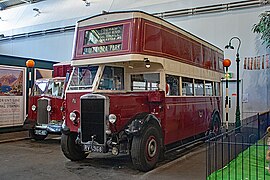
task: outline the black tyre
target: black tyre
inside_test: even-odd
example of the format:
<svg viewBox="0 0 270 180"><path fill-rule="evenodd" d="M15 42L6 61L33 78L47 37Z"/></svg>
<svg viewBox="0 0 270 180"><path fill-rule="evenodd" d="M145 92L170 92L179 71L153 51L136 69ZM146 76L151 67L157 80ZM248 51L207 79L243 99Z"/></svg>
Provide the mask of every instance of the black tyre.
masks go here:
<svg viewBox="0 0 270 180"><path fill-rule="evenodd" d="M37 141L41 141L45 139L48 135L39 135L35 134L34 129L30 129L29 132L29 136L32 140L33 139Z"/></svg>
<svg viewBox="0 0 270 180"><path fill-rule="evenodd" d="M88 153L84 153L86 152L82 151L81 146L80 146L75 142L77 137L77 133L71 133L67 135L63 134L61 136L61 147L62 151L66 157L72 161L79 161L85 159L88 155Z"/></svg>
<svg viewBox="0 0 270 180"><path fill-rule="evenodd" d="M212 135L217 135L221 133L221 122L219 116L216 114L214 114L212 120L210 128L210 131Z"/></svg>
<svg viewBox="0 0 270 180"><path fill-rule="evenodd" d="M133 164L134 165L136 169L143 171L148 171L154 168L156 165L159 159L161 151L161 135L157 128L152 125L148 125L150 126L146 127L140 136L134 136L133 138L131 150L131 156Z"/></svg>

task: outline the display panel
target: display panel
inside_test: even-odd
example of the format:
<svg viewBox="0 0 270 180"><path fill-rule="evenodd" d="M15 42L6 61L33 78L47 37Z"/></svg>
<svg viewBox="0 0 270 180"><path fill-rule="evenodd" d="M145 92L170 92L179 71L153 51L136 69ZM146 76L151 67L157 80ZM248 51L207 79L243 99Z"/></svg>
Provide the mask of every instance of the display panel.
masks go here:
<svg viewBox="0 0 270 180"><path fill-rule="evenodd" d="M21 125L23 124L24 114L24 101L25 81L25 70L22 68L13 68L4 66L0 66L0 115L1 113L0 120L0 127L5 127L10 126Z"/></svg>

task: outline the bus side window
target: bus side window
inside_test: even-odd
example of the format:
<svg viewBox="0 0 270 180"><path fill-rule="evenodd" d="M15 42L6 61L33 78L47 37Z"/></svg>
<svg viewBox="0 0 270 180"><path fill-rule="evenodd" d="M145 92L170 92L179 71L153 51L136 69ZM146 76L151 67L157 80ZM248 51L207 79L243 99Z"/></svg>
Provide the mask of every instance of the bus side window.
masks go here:
<svg viewBox="0 0 270 180"><path fill-rule="evenodd" d="M179 94L179 77L177 76L170 75L166 75L166 82L169 86L169 90L167 94L167 95L172 96L178 96Z"/></svg>
<svg viewBox="0 0 270 180"><path fill-rule="evenodd" d="M196 79L194 84L195 94L197 96L204 96L205 95L204 92L204 82L205 81Z"/></svg>
<svg viewBox="0 0 270 180"><path fill-rule="evenodd" d="M194 92L193 94L193 79L191 78L182 77L182 95L185 96L193 96Z"/></svg>
<svg viewBox="0 0 270 180"><path fill-rule="evenodd" d="M134 91L148 91L159 90L160 86L159 88L160 81L160 77L159 73L152 73L148 74L139 74L131 75L131 90Z"/></svg>
<svg viewBox="0 0 270 180"><path fill-rule="evenodd" d="M215 82L214 85L214 95L216 96L220 96L220 83L219 82Z"/></svg>
<svg viewBox="0 0 270 180"><path fill-rule="evenodd" d="M209 81L205 81L205 90L206 96L213 96L213 83Z"/></svg>

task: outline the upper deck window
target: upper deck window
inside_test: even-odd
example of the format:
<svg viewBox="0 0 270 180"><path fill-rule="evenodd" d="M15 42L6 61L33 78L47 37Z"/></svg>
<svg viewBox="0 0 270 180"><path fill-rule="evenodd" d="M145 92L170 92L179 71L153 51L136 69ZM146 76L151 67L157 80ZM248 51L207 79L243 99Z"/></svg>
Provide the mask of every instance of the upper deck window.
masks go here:
<svg viewBox="0 0 270 180"><path fill-rule="evenodd" d="M86 30L84 36L83 54L91 54L109 52L122 50L123 29L123 24L118 26L107 27L96 29Z"/></svg>
<svg viewBox="0 0 270 180"><path fill-rule="evenodd" d="M87 67L76 67L73 71L72 76L71 76L69 85L68 90L74 90L87 89L91 89L92 87L93 82L97 72L98 68L98 66L89 66Z"/></svg>

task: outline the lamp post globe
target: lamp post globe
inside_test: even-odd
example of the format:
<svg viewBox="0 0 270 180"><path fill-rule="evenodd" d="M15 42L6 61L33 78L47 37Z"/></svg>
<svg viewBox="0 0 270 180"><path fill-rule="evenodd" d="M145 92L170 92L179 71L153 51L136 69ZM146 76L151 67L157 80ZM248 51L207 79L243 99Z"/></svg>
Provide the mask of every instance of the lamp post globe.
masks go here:
<svg viewBox="0 0 270 180"><path fill-rule="evenodd" d="M229 67L231 64L231 60L229 59L224 59L223 62L223 66L225 67Z"/></svg>
<svg viewBox="0 0 270 180"><path fill-rule="evenodd" d="M33 68L35 64L34 60L30 59L31 60L27 60L26 63L26 67L29 68Z"/></svg>

